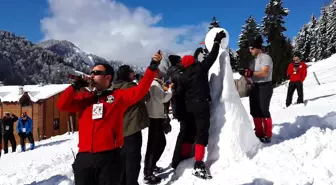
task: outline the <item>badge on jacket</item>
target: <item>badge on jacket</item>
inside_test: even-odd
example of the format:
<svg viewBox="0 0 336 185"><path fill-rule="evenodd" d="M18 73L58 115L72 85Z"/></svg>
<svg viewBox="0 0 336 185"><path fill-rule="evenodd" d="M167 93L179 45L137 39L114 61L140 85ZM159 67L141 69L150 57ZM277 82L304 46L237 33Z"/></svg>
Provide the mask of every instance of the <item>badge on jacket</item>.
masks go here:
<svg viewBox="0 0 336 185"><path fill-rule="evenodd" d="M113 95L109 95L108 97L107 95L107 99L106 102L109 103L113 103L115 98L114 97Z"/></svg>
<svg viewBox="0 0 336 185"><path fill-rule="evenodd" d="M92 114L92 119L101 119L103 116L103 103L97 103L99 104L95 104L93 105Z"/></svg>

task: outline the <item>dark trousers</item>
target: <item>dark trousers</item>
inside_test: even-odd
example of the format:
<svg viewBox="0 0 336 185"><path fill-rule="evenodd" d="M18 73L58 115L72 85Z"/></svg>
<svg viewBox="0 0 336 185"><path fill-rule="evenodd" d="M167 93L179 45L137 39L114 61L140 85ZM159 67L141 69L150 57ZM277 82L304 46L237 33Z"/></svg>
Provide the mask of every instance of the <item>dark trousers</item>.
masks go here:
<svg viewBox="0 0 336 185"><path fill-rule="evenodd" d="M180 123L180 131L177 138L173 155L172 162L172 168L176 168L181 161L190 157L191 157L191 145L195 143L196 127L194 120L194 119L191 114L187 114L186 113L185 118L189 120L181 120ZM184 143L189 145L189 148L182 148ZM182 150L188 150L187 154ZM184 146L187 147L188 147L188 146Z"/></svg>
<svg viewBox="0 0 336 185"><path fill-rule="evenodd" d="M170 104L171 101L167 101L169 102L164 103L164 112L165 114L169 114L169 110Z"/></svg>
<svg viewBox="0 0 336 185"><path fill-rule="evenodd" d="M150 125L148 131L148 136L147 149L145 157L144 166L144 175L146 176L151 175L153 174L153 170L161 156L162 155L166 145L166 140L163 126L165 119L158 119L150 118Z"/></svg>
<svg viewBox="0 0 336 185"><path fill-rule="evenodd" d="M27 137L30 144L34 144L34 140L33 135L30 131L30 133L21 133L23 132L19 133L21 147L24 149L25 149L25 140Z"/></svg>
<svg viewBox="0 0 336 185"><path fill-rule="evenodd" d="M174 94L171 99L172 113L174 118L176 118L176 97Z"/></svg>
<svg viewBox="0 0 336 185"><path fill-rule="evenodd" d="M303 83L300 81L296 81L294 82L289 82L288 91L287 90L286 106L287 106L291 105L292 101L292 98L295 90L297 90L298 100L297 98L297 103L303 103Z"/></svg>
<svg viewBox="0 0 336 185"><path fill-rule="evenodd" d="M116 149L108 151L97 153L78 153L75 160L74 164L72 166L73 168L75 185L120 185L121 177L121 170L122 165L120 153L120 149Z"/></svg>
<svg viewBox="0 0 336 185"><path fill-rule="evenodd" d="M5 154L8 153L8 142L10 142L12 147L12 152L15 152L16 150L16 141L13 133L6 133L3 135L4 141L4 152Z"/></svg>
<svg viewBox="0 0 336 185"><path fill-rule="evenodd" d="M126 137L124 137L124 144L122 149L121 150L121 156L123 164L122 173L122 185L139 185L138 180L140 170L141 166L141 156L142 136L141 131L140 131Z"/></svg>
<svg viewBox="0 0 336 185"><path fill-rule="evenodd" d="M271 116L270 112L269 111L270 103L273 93L273 87L271 82L265 82L263 83L254 83L252 86L249 98L250 106L250 113L253 118L270 118Z"/></svg>
<svg viewBox="0 0 336 185"><path fill-rule="evenodd" d="M196 144L199 144L207 147L209 135L210 119L210 107L208 102L198 102L196 103L190 103L186 104L187 116L185 119L186 123L187 122L184 129L187 133L184 137L185 141L191 141L191 138L195 138Z"/></svg>
<svg viewBox="0 0 336 185"><path fill-rule="evenodd" d="M207 146L209 137L210 117L210 108L208 102L198 102L196 103L188 103L186 106L187 110L183 118L180 122L180 131L176 143L172 161L172 167L176 167L180 161L190 157L192 144L196 143L205 147ZM195 151L197 155L197 153L199 152ZM202 155L204 154L199 154Z"/></svg>

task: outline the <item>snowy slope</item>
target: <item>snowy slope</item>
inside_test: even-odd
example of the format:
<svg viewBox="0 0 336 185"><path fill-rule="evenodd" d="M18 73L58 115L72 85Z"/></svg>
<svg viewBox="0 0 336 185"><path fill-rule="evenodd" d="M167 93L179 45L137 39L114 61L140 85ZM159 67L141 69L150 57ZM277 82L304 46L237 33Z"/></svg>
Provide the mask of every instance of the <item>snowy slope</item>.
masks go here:
<svg viewBox="0 0 336 185"><path fill-rule="evenodd" d="M308 75L307 80L304 84L305 104L295 105L284 109L287 89L286 85L274 89L271 107L274 123L274 139L272 143L263 146L253 158L247 158L224 168L212 171L215 175L213 180L207 181L200 180L191 176L187 178L180 177L174 184L182 184L186 185L197 184L215 185L219 184L242 185L281 185L336 184L336 163L334 159L336 155L336 75L336 54L328 59L318 62L308 69ZM59 136L37 143L36 150L21 153L18 148L18 153L3 155L0 160L0 185L36 184L45 185L55 184L64 185L73 185L73 176L71 166L74 159L71 149L77 153L77 133L70 135ZM172 155L180 124L174 120L172 121L173 131L167 135L167 147L158 165L168 168ZM173 175L172 171L168 169L163 175L166 179L162 184L169 184L170 179ZM147 130L144 130L142 151L144 160L147 137ZM248 98L242 98L242 102L247 112L249 112ZM314 78L313 70L322 84L318 85ZM141 185L143 176L141 171L139 179ZM221 152L230 152L224 148ZM295 94L292 100L297 100Z"/></svg>

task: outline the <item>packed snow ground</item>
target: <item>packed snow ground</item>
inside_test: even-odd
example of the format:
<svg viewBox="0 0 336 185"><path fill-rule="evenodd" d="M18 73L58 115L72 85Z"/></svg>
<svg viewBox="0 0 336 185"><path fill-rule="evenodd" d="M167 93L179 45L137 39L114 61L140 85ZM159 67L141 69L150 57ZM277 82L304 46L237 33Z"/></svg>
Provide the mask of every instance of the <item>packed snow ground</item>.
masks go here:
<svg viewBox="0 0 336 185"><path fill-rule="evenodd" d="M207 181L201 180L191 176L187 179L174 174L169 168L161 175L167 178L162 184L181 184L185 185L198 184L205 184L255 185L300 185L321 184L325 185L336 184L336 134L336 54L328 59L318 62L308 69L309 73L304 86L305 104L294 105L284 109L287 89L287 84L275 89L271 104L271 111L274 123L273 131L274 135L272 143L263 146L252 159L247 159L234 163L218 171L211 172L216 174L213 180ZM23 184L40 185L70 185L74 184L71 166L74 159L73 152L76 153L78 140L77 133L70 135L66 134L36 143L36 150L20 153L20 146L17 153L12 153L2 156L0 160L0 185L19 185ZM167 135L167 145L164 153L158 163L159 166L168 167L171 159L179 129L179 123L174 120L172 121L173 131ZM142 161L146 150L147 130L143 130ZM248 113L249 107L248 98L242 98L242 102ZM322 85L318 85L312 73L314 71ZM139 180L142 185L143 174L141 170ZM293 98L293 103L296 99L296 93ZM171 179L178 180L172 183Z"/></svg>

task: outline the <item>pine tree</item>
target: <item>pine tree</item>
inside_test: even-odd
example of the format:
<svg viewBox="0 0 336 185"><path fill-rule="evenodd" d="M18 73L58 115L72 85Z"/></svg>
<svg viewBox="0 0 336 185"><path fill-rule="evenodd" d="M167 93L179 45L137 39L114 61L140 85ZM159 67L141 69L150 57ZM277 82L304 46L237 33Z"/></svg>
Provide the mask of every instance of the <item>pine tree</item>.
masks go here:
<svg viewBox="0 0 336 185"><path fill-rule="evenodd" d="M229 47L228 49L230 58L230 64L233 72L235 72L239 70L239 62L237 57L237 53Z"/></svg>
<svg viewBox="0 0 336 185"><path fill-rule="evenodd" d="M326 27L327 31L327 38L328 42L327 49L329 55L336 53L336 0L333 0L329 6L328 11L328 19Z"/></svg>
<svg viewBox="0 0 336 185"><path fill-rule="evenodd" d="M212 19L212 23L211 21L208 27L209 30L212 30L210 29L217 27L215 28L219 28L220 27L219 22L218 20L217 22L215 15Z"/></svg>
<svg viewBox="0 0 336 185"><path fill-rule="evenodd" d="M300 51L300 53L304 53L304 48L307 38L306 39L307 35L307 32L308 28L306 23L300 30L298 34L294 39L293 46L294 44L294 50L296 51Z"/></svg>
<svg viewBox="0 0 336 185"><path fill-rule="evenodd" d="M248 62L250 62L253 58L250 53L249 50L249 43L250 39L252 39L261 34L260 29L255 19L250 15L246 21L245 20L245 25L242 26L241 35L240 33L238 44L239 49L238 49L237 53L239 58L238 61L238 67L241 68L245 68L248 66Z"/></svg>
<svg viewBox="0 0 336 185"><path fill-rule="evenodd" d="M328 15L327 8L326 6L322 8L321 16L318 22L318 26L319 28L317 34L317 43L316 58L317 60L321 60L329 57L330 55L327 49L328 46L327 31Z"/></svg>
<svg viewBox="0 0 336 185"><path fill-rule="evenodd" d="M292 60L292 57L287 55L289 54L283 51L288 51L292 50L292 45L288 42L288 38L284 36L283 32L287 30L284 26L285 20L284 22L284 17L288 15L289 12L290 11L282 6L283 3L282 0L270 0L269 4L267 4L265 12L266 16L262 19L262 32L265 37L268 44L267 46L267 50L273 61L273 82L278 83L286 79L286 71L288 63Z"/></svg>
<svg viewBox="0 0 336 185"><path fill-rule="evenodd" d="M313 14L312 16L309 23L308 22L309 27L308 29L310 33L310 44L311 46L310 51L308 57L308 61L316 61L317 42L317 32L318 28L317 21L316 17Z"/></svg>
<svg viewBox="0 0 336 185"><path fill-rule="evenodd" d="M305 24L300 30L297 37L295 37L294 42L294 49L295 51L299 51L302 55L302 59L306 61L309 61L309 57L312 49L312 45L316 42L312 40L316 39L315 37L315 31L314 27L316 27L316 20L314 16L313 16L308 24ZM313 22L314 20L315 22L315 23Z"/></svg>

